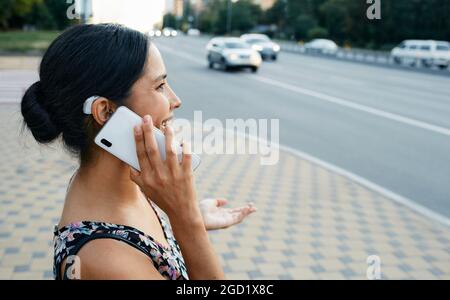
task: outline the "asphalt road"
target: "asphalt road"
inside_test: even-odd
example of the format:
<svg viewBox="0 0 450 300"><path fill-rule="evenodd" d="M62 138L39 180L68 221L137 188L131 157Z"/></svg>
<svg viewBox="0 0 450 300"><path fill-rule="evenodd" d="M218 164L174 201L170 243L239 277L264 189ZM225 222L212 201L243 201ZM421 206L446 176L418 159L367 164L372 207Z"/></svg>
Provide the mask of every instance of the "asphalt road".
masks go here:
<svg viewBox="0 0 450 300"><path fill-rule="evenodd" d="M280 143L306 153L358 175L440 214L450 218L450 77L320 58L287 53L282 53L278 62L265 62L259 73L255 75L245 71L227 73L207 68L205 50L206 40L202 38L179 37L172 39L160 39L156 41L165 59L171 85L183 101L183 109L178 111L177 116L192 119L194 110L202 110L204 118L216 118L222 120L229 118L280 119Z"/></svg>

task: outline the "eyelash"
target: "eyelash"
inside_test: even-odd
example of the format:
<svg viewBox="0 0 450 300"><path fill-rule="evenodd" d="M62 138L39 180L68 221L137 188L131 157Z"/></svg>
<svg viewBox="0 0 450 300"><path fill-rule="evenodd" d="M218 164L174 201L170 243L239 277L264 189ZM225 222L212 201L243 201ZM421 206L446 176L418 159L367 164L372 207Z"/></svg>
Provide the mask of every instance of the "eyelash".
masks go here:
<svg viewBox="0 0 450 300"><path fill-rule="evenodd" d="M164 89L164 87L166 84L167 83L162 83L162 84L158 86L157 90L159 90Z"/></svg>

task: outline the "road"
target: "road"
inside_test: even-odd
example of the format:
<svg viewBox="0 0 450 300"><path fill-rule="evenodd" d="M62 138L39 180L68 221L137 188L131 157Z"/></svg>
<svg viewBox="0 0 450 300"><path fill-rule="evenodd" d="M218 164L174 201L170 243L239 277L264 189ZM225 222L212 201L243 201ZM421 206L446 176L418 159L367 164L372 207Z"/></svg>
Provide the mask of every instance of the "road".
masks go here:
<svg viewBox="0 0 450 300"><path fill-rule="evenodd" d="M308 154L353 173L411 200L446 217L450 217L450 77L441 76L300 55L283 52L278 62L266 62L256 76L247 71L226 73L221 71L209 70L206 66L205 52L206 38L179 37L172 39L160 39L156 41L165 59L171 85L183 101L183 107L176 116L192 119L194 110L202 110L204 118L216 118L223 120L230 118L280 119L280 143Z"/></svg>

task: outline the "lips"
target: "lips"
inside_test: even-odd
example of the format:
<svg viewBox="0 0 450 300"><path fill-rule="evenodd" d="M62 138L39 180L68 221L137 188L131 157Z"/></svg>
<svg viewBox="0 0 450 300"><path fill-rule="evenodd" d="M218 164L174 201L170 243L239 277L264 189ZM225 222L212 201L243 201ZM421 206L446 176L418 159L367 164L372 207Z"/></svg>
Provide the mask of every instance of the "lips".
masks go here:
<svg viewBox="0 0 450 300"><path fill-rule="evenodd" d="M160 123L158 127L160 130L164 130L169 123L170 125L171 120L172 121L174 117L173 115L165 119Z"/></svg>

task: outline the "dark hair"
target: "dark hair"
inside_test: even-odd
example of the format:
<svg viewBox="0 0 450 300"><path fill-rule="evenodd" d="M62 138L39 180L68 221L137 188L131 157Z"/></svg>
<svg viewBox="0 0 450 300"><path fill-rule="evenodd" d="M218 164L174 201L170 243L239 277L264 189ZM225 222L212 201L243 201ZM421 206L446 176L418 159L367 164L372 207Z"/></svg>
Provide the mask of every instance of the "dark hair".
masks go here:
<svg viewBox="0 0 450 300"><path fill-rule="evenodd" d="M24 120L24 127L28 127L36 140L43 144L52 142L61 135L65 146L73 153L79 156L82 162L88 160L88 149L92 142L95 131L92 118L83 114L83 104L86 99L96 95L105 97L119 106L123 104L130 94L131 88L144 72L149 46L149 40L146 35L139 32L117 24L100 24L98 25L77 25L68 29L53 41L43 57L39 70L40 80L29 87L22 98L21 109Z"/></svg>

